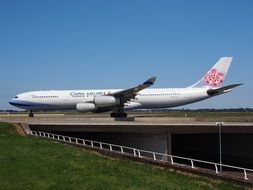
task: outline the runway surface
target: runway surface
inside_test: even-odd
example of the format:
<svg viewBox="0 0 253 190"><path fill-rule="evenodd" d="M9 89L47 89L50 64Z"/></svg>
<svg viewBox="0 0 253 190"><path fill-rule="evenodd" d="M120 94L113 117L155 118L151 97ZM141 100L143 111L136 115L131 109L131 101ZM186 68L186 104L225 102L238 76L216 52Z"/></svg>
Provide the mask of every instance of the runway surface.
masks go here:
<svg viewBox="0 0 253 190"><path fill-rule="evenodd" d="M192 117L176 117L170 118L166 117L136 117L134 121L116 121L112 118L107 117L99 118L84 117L78 116L50 115L41 115L36 117L30 118L24 115L22 116L0 116L0 122L17 123L23 123L27 124L31 126L36 126L38 130L43 129L43 130L58 131L80 131L84 132L89 131L97 132L95 131L104 132L135 132L152 133L168 131L179 134L198 133L217 133L217 124L222 122L223 133L232 133L253 134L253 122L224 122L218 118L216 121L197 121Z"/></svg>

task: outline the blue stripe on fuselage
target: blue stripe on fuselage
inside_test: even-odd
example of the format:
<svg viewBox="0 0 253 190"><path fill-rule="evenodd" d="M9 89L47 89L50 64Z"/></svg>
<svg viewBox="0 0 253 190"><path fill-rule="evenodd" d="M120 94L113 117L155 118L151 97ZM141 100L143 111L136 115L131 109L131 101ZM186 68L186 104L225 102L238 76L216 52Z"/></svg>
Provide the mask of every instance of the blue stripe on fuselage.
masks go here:
<svg viewBox="0 0 253 190"><path fill-rule="evenodd" d="M42 107L55 106L53 105L46 104L40 103L32 102L20 100L12 100L8 102L10 103L8 104L14 105L12 106L23 107Z"/></svg>

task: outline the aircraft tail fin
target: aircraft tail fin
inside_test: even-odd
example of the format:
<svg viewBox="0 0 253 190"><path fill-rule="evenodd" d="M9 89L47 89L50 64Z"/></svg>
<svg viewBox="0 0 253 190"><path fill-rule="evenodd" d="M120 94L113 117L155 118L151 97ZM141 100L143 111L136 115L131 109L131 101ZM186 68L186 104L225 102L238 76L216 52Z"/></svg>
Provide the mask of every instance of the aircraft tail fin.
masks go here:
<svg viewBox="0 0 253 190"><path fill-rule="evenodd" d="M200 87L205 87L214 88L221 87L224 81L229 68L233 58L231 57L221 57L218 62L202 77L198 82L191 86L189 86L193 88Z"/></svg>

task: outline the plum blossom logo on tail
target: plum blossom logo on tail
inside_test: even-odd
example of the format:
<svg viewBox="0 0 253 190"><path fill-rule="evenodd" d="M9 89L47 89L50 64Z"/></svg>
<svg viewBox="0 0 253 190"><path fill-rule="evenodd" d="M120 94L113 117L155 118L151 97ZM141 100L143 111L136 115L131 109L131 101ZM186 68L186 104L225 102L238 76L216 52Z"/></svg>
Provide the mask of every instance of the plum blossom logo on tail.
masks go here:
<svg viewBox="0 0 253 190"><path fill-rule="evenodd" d="M211 69L211 71L205 75L204 79L205 79L208 84L212 86L216 86L222 83L224 78L224 73L219 73L217 69Z"/></svg>

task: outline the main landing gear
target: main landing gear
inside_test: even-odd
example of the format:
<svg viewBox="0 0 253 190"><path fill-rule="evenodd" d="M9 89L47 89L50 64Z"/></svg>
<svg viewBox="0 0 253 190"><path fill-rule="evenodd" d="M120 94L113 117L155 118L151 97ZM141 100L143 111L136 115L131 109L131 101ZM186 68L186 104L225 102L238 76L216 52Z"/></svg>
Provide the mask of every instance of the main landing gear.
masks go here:
<svg viewBox="0 0 253 190"><path fill-rule="evenodd" d="M34 115L32 111L33 110L29 110L29 117L34 117Z"/></svg>
<svg viewBox="0 0 253 190"><path fill-rule="evenodd" d="M118 106L120 107L115 107L114 112L111 113L111 117L114 118L126 118L127 117L127 113L124 112L123 106Z"/></svg>
<svg viewBox="0 0 253 190"><path fill-rule="evenodd" d="M111 112L111 117L116 118L126 118L127 117L127 113L123 112L113 112L112 114Z"/></svg>

